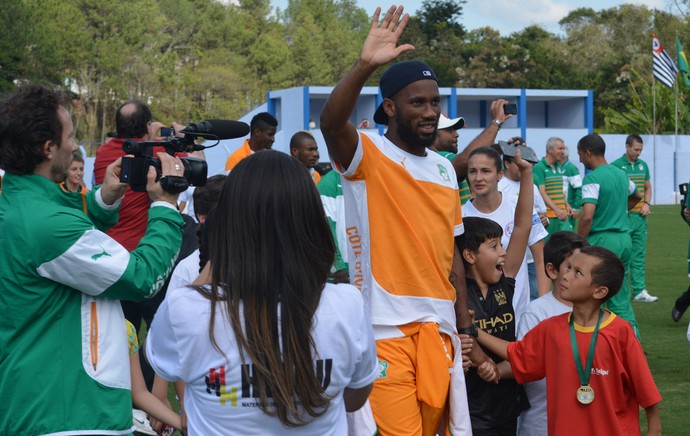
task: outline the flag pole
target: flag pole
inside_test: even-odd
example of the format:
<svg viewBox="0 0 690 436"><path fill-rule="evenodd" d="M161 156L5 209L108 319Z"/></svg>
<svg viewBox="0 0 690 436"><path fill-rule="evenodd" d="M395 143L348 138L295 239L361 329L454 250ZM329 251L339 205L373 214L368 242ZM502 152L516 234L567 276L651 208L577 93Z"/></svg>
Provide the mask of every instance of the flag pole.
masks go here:
<svg viewBox="0 0 690 436"><path fill-rule="evenodd" d="M657 173L656 162L657 147L656 140L657 131L656 120L656 81L653 75L652 80L653 102L653 148L654 152L653 157L653 166L655 177ZM652 183L652 190L653 198L657 199L656 193L656 189L657 183Z"/></svg>
<svg viewBox="0 0 690 436"><path fill-rule="evenodd" d="M673 192L676 192L677 180L677 165L678 143L678 96L679 90L678 79L675 82L675 135L674 140L675 144L674 155L674 179Z"/></svg>

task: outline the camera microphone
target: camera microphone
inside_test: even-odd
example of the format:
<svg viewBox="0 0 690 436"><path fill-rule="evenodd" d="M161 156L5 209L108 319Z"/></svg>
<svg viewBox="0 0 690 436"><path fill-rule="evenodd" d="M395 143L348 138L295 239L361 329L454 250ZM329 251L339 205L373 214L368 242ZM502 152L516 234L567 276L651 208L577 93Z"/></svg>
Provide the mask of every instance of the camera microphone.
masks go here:
<svg viewBox="0 0 690 436"><path fill-rule="evenodd" d="M224 120L209 120L196 123L192 123L179 132L188 135L210 139L229 139L240 138L247 135L250 131L250 128L248 124L240 121Z"/></svg>

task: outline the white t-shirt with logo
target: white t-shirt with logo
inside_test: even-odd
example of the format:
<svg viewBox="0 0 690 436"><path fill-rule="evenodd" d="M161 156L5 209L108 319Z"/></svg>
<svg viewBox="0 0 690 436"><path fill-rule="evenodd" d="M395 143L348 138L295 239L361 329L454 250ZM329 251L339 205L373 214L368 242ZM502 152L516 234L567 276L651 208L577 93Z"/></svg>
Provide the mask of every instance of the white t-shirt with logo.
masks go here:
<svg viewBox="0 0 690 436"><path fill-rule="evenodd" d="M520 414L517 436L539 436L546 435L548 431L547 418L546 380L525 383L524 388L531 407ZM572 307L567 306L555 298L552 292L550 292L529 303L518 324L516 336L519 341L532 329L538 324L548 318L572 311Z"/></svg>
<svg viewBox="0 0 690 436"><path fill-rule="evenodd" d="M507 249L509 245L510 237L514 228L514 218L517 202L503 194L501 203L497 209L490 213L483 213L477 210L474 205L472 200L463 205L463 217L479 217L489 219L495 222L501 226L503 230L503 235L501 241L503 247ZM530 297L526 257L523 257L523 261L515 278L516 283L513 301L513 307L515 312L516 322L518 322L528 303ZM536 214L533 214L532 221L532 228L528 240L528 247L544 239L548 234Z"/></svg>
<svg viewBox="0 0 690 436"><path fill-rule="evenodd" d="M498 183L498 190L516 202L519 195L520 182L511 180L504 176ZM534 211L538 214L546 214L546 206L538 187L533 184L534 192ZM527 249L526 255L527 263L533 263L534 261L531 251Z"/></svg>
<svg viewBox="0 0 690 436"><path fill-rule="evenodd" d="M343 392L346 387L357 389L373 383L379 372L371 324L360 292L352 286L326 284L314 317L312 332L315 346L314 365L317 376L326 387L325 392L332 399L325 414L302 427L285 428L278 418L265 415L259 407L251 381L246 379L242 364L248 364L251 373L251 361L242 362L233 330L229 323L225 304L217 305L214 329L216 341L223 353L214 348L209 337L210 301L191 288L178 289L168 295L156 314L146 339L146 355L156 373L171 381L183 380L185 384L185 409L188 421L189 435L281 435L285 434L316 435L347 435L347 423Z"/></svg>

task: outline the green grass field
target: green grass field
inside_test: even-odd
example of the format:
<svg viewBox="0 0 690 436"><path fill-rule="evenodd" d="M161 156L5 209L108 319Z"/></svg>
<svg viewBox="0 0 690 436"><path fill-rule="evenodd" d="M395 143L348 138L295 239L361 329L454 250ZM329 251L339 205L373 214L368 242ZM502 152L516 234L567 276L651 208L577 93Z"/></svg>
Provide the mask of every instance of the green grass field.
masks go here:
<svg viewBox="0 0 690 436"><path fill-rule="evenodd" d="M663 398L661 405L661 416L664 435L690 435L690 343L687 339L686 333L690 319L690 310L679 323L674 323L670 315L675 299L690 286L690 280L687 275L687 251L690 228L680 220L679 206L654 206L649 221L647 261L647 287L652 295L659 296L659 301L652 303L633 303L641 332L643 346L655 380ZM641 410L642 429L646 429L646 420ZM170 401L175 404L174 393L171 388L170 393Z"/></svg>
<svg viewBox="0 0 690 436"><path fill-rule="evenodd" d="M663 398L661 405L661 413L663 432L668 435L690 435L690 345L687 339L686 334L690 317L689 311L679 323L673 322L670 314L675 300L690 284L687 274L687 253L690 228L680 219L679 206L654 206L649 221L647 255L647 287L652 295L658 296L659 300L654 303L632 303L641 329L642 342L655 380Z"/></svg>

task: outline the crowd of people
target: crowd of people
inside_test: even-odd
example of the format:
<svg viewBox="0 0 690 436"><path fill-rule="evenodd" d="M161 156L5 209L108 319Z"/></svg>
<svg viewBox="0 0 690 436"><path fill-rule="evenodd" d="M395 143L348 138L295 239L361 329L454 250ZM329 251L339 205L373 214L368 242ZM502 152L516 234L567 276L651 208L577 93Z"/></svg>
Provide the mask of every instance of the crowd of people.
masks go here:
<svg viewBox="0 0 690 436"><path fill-rule="evenodd" d="M184 176L183 154L155 149L161 172L149 167L145 192L138 192L120 181L125 139L148 141L161 129L147 105L133 99L116 109L116 135L98 149L94 169L96 185L90 192L83 186L84 162L77 148L67 103L54 89L25 83L0 103L0 166L5 172L0 199L0 240L6 252L0 259L0 398L7 399L0 421L1 434L128 434L134 430L132 406L146 411L152 428L162 435L177 427L193 435L259 434L408 435L569 435L575 427L582 434L640 434L639 407L645 410L649 434L660 434L659 394L646 361L631 301L655 302L645 285L644 262L651 187L640 136L629 135L624 156L609 165L604 156L606 146L600 135L590 134L579 140L576 154L589 172L583 177L569 160L563 139L550 138L545 157L534 165L521 157L528 150L522 137L509 138L516 154L506 155L496 141L507 115L503 98L490 103L491 122L460 152L456 142L466 120L442 115L436 73L423 61L394 62L380 77L381 102L372 119L387 128L384 136L371 132L368 118L355 127L350 120L363 86L375 72L415 47L398 42L409 18L399 6L384 12L376 11L358 61L334 89L322 109L320 125L334 170L321 176L317 141L309 131L298 132L290 139L290 155L271 150L279 122L265 111L252 119L249 139L226 161L227 174L213 176L181 198L164 179ZM678 321L690 304L690 289L676 301L672 318ZM181 410L174 412L168 400L168 383L173 382ZM149 328L141 351L138 336L143 325ZM683 215L690 225L690 202Z"/></svg>

